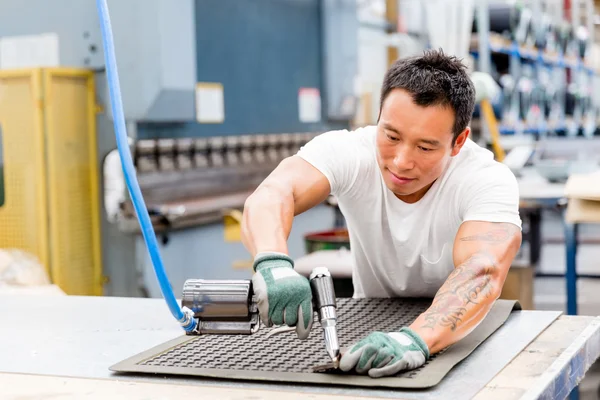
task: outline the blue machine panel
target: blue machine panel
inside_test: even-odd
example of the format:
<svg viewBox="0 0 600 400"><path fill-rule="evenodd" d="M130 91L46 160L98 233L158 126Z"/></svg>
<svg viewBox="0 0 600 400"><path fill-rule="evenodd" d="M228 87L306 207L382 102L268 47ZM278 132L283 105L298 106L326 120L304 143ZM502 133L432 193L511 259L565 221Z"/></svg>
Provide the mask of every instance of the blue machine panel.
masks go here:
<svg viewBox="0 0 600 400"><path fill-rule="evenodd" d="M199 124L195 122L171 124L142 123L138 127L138 138L166 138L263 133L314 132L348 127L345 121L327 121L323 73L324 69L322 51L323 38L321 0L197 0L195 4L197 71L197 81L202 82L221 82L224 92L225 121L220 124ZM298 107L298 92L301 87L320 88L322 99L322 122L312 123L300 122Z"/></svg>

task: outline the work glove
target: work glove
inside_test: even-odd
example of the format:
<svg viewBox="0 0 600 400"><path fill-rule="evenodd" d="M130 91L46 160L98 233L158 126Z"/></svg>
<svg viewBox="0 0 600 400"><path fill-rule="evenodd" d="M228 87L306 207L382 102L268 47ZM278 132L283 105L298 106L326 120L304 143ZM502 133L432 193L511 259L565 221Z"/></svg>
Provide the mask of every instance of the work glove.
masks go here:
<svg viewBox="0 0 600 400"><path fill-rule="evenodd" d="M286 324L291 327L296 326L297 336L301 339L308 338L313 322L312 294L310 284L307 278L296 272L293 268L293 260L288 256L282 253L268 252L270 253L259 253L255 258L253 267L255 272L252 279L254 293L258 298L258 308L261 321L267 326L280 325Z"/></svg>
<svg viewBox="0 0 600 400"><path fill-rule="evenodd" d="M368 373L369 377L376 378L394 375L402 371L414 369L423 365L430 356L428 347L422 339L410 328L404 327L398 332L387 333L381 332L373 332L352 346L342 355L339 366L341 370L347 372L353 370L360 374Z"/></svg>

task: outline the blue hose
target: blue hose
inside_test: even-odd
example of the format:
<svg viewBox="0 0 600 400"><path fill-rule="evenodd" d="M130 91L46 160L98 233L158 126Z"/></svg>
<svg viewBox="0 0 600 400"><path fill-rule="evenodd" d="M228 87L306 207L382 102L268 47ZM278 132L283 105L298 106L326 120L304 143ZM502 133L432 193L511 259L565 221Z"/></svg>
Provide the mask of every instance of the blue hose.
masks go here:
<svg viewBox="0 0 600 400"><path fill-rule="evenodd" d="M106 0L97 0L97 4L102 34L108 83L117 144L125 179L147 248L149 252L162 293L172 314L180 323L185 331L190 332L196 328L196 322L192 315L183 311L176 300L162 262L155 234L137 179L130 152L127 136L116 61L111 24Z"/></svg>

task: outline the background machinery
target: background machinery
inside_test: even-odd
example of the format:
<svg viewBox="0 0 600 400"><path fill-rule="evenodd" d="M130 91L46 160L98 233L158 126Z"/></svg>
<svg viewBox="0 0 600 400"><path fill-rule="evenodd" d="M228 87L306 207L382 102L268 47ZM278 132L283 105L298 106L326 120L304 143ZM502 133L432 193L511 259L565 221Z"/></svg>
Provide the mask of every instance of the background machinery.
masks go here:
<svg viewBox="0 0 600 400"><path fill-rule="evenodd" d="M262 0L245 3L212 0L150 1L132 0L125 2L109 0L127 131L139 182L159 240L168 275L178 297L187 277L196 275L208 279L243 279L252 276L242 243L223 241L227 237L222 218L239 213L246 198L283 158L292 154L315 135L326 130L348 128L355 113L357 99L353 90L357 67L357 17L355 1L302 1ZM52 102L36 103L36 99L51 99L43 91L47 84L40 82L41 93L28 97L28 105L42 105L37 147L24 147L15 141L21 127L9 121L36 119L41 110L20 106L0 116L6 155L6 202L0 221L6 222L23 210L14 208L20 192L23 199L35 191L36 205L23 205L40 213L39 222L21 225L21 237L31 236L33 231L45 233L29 250L41 259L52 276L66 276L60 285L68 294L95 294L160 297L159 290L135 214L124 184L110 110L99 22L94 2L26 0L28 10L36 10L23 16L23 2L7 1L0 3L0 92L11 85L13 71L27 71L32 75L71 70L90 78L91 102L81 103L86 112L63 105L62 112L81 119L87 129L76 130L72 137L63 137L65 127L73 125L66 115L54 120L56 131L48 131ZM334 225L334 210L325 204L298 217L289 241L292 258L304 254L303 235L311 230L328 229ZM50 262L50 250L62 235L70 251L98 251L94 266L73 263L73 253ZM16 158L37 161L38 183L25 186L26 176L16 176ZM64 170L68 161L89 140L87 159L71 164L71 176L45 176L56 161L56 170ZM50 195L60 189L62 198L78 193L85 209L65 204L60 211ZM86 214L99 217L85 220L84 233L66 227ZM22 244L15 239L3 237L3 248ZM62 139L62 153L53 151L50 141ZM75 288L71 281L89 278L88 286ZM75 181L73 175L87 178Z"/></svg>
<svg viewBox="0 0 600 400"><path fill-rule="evenodd" d="M455 1L258 0L250 2L206 0L131 0L124 2L109 0L129 142L137 175L176 295L189 275L208 279L249 279L249 260L235 227L246 198L284 157L293 154L317 133L377 122L379 86L389 63L431 47L441 47L464 58L473 70L486 74L498 84L498 93L477 107L472 125L475 140L493 149L518 176L524 166L550 180L565 180L568 174L597 167L598 125L597 73L593 65L597 54L590 0L573 1L569 13L553 1ZM160 297L160 293L125 184L116 147L99 22L94 2L7 0L0 3L0 168L0 224L11 228L0 232L0 247L23 248L41 259L52 279L68 293ZM343 216L328 202L296 218L289 241L290 255L295 259L305 254L305 235L343 226ZM531 247L531 265L536 263L541 250Z"/></svg>

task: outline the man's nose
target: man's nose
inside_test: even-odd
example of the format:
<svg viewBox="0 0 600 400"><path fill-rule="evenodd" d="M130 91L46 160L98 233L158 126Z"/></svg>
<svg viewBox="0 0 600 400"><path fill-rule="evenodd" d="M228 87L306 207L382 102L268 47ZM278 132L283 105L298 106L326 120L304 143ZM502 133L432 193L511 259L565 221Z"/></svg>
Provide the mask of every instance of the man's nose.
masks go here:
<svg viewBox="0 0 600 400"><path fill-rule="evenodd" d="M413 156L411 150L406 146L398 146L397 150L396 150L393 162L395 167L399 170L411 170L414 166Z"/></svg>

